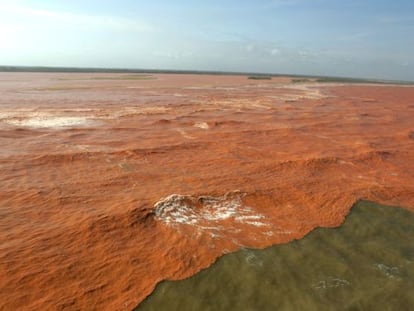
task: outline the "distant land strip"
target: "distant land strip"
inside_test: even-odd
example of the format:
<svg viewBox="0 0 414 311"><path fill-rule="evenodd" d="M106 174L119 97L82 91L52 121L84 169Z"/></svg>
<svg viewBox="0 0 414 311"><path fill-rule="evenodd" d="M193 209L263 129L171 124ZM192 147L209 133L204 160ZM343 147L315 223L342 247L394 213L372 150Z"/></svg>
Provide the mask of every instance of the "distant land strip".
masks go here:
<svg viewBox="0 0 414 311"><path fill-rule="evenodd" d="M121 68L108 68L86 67L66 67L32 66L0 66L0 72L36 72L45 73L49 72L58 73L141 73L164 74L175 74L224 75L244 75L252 77L256 79L264 79L274 77L287 77L296 78L295 82L320 82L343 83L358 83L391 84L414 85L414 81L389 80L343 77L308 75L295 74L269 73L246 72L216 71L192 70L181 70L159 69L143 69ZM314 79L313 81L309 81L305 79Z"/></svg>

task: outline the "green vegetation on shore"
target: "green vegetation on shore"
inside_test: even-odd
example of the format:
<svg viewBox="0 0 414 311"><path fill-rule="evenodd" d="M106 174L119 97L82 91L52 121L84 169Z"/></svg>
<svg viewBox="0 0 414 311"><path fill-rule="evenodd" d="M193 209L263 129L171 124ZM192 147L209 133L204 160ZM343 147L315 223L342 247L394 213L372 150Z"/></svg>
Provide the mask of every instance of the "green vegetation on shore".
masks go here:
<svg viewBox="0 0 414 311"><path fill-rule="evenodd" d="M248 79L257 80L271 80L272 78L271 76L263 75L264 76L260 75L255 75L257 76L248 76Z"/></svg>
<svg viewBox="0 0 414 311"><path fill-rule="evenodd" d="M292 79L291 82L294 83L305 83L314 82L310 79L302 78L294 78L296 79Z"/></svg>

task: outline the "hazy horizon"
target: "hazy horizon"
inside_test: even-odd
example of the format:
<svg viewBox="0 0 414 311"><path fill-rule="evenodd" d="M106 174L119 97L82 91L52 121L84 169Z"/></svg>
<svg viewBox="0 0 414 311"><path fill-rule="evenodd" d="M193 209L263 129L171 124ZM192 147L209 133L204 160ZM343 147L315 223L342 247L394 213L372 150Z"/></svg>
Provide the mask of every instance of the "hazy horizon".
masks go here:
<svg viewBox="0 0 414 311"><path fill-rule="evenodd" d="M266 0L256 3L245 0L220 2L216 0L205 3L201 1L154 1L150 3L140 3L130 0L123 0L116 3L109 1L69 1L0 0L0 66L36 66L153 69L236 72L257 72L281 74L336 76L414 81L414 15L414 3L407 1L365 1L351 0L347 2L322 0Z"/></svg>

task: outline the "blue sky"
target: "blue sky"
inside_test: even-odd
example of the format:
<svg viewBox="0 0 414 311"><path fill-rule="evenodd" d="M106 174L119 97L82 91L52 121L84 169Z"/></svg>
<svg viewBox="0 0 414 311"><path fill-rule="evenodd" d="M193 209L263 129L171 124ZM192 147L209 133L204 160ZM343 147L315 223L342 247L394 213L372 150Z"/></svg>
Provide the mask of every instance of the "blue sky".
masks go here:
<svg viewBox="0 0 414 311"><path fill-rule="evenodd" d="M115 1L99 0L0 0L0 65L13 65L75 66L165 69L243 71L361 77L406 80L414 80L414 0L350 0L346 1L326 0L230 0L188 1L161 0L145 1L121 0Z"/></svg>

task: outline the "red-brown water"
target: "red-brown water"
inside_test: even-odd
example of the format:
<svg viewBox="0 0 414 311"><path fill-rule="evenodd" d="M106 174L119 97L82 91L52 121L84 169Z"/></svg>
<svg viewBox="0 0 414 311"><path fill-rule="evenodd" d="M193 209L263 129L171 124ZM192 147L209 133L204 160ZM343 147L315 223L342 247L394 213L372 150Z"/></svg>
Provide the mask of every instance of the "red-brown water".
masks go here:
<svg viewBox="0 0 414 311"><path fill-rule="evenodd" d="M239 76L179 75L156 75L149 79L110 74L38 74L0 73L0 288L0 308L33 310L62 309L130 310L146 297L160 280L185 278L212 264L219 256L243 247L260 248L301 238L316 227L339 226L355 201L365 199L414 210L414 87L360 85L292 84L288 78L278 78L267 81L252 80Z"/></svg>

